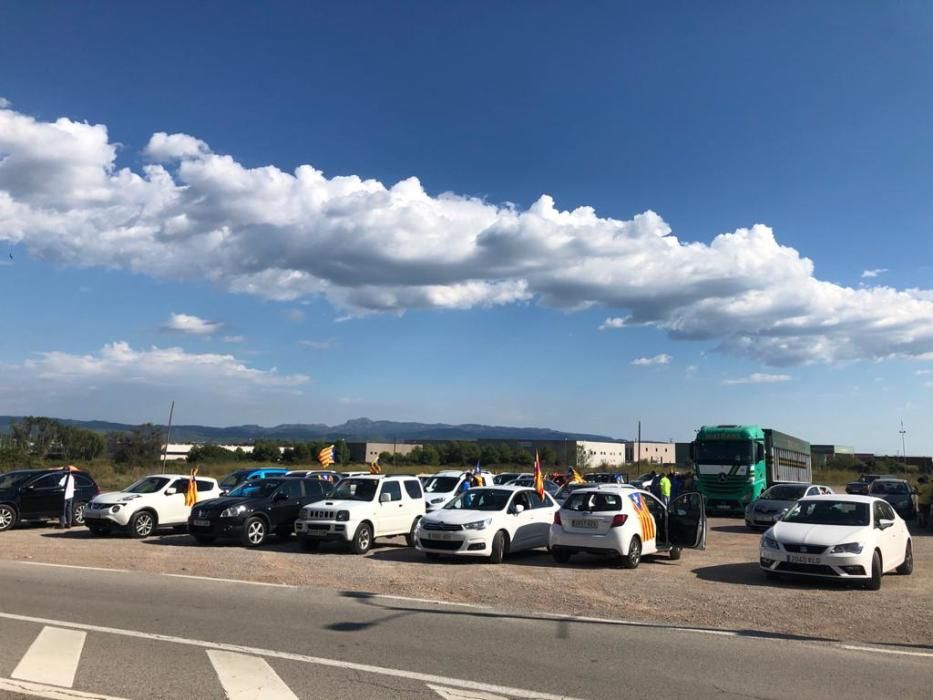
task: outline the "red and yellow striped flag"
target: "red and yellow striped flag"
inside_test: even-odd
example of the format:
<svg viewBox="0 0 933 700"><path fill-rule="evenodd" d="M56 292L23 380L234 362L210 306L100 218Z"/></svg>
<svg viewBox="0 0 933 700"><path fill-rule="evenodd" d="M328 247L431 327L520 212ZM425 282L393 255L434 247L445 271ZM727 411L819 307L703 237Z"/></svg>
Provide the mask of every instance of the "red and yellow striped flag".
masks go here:
<svg viewBox="0 0 933 700"><path fill-rule="evenodd" d="M642 533L642 540L646 542L656 537L656 529L654 519L642 495L638 493L633 493L628 496L634 505L635 510L640 522Z"/></svg>
<svg viewBox="0 0 933 700"><path fill-rule="evenodd" d="M318 460L322 466L326 467L334 464L334 452L335 446L331 445L319 451Z"/></svg>
<svg viewBox="0 0 933 700"><path fill-rule="evenodd" d="M544 492L544 478L538 453L536 449L533 477L533 487L540 498L543 498Z"/></svg>
<svg viewBox="0 0 933 700"><path fill-rule="evenodd" d="M185 497L185 503L187 507L193 507L197 502L197 491L195 478L199 469L195 468L191 470L191 471Z"/></svg>

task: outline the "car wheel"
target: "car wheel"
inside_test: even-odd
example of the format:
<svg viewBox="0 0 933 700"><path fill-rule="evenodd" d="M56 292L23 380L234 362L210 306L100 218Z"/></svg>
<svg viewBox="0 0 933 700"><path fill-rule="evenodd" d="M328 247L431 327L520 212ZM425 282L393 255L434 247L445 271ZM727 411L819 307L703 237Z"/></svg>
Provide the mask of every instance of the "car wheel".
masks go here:
<svg viewBox="0 0 933 700"><path fill-rule="evenodd" d="M320 545L320 540L312 538L305 536L300 536L299 539L300 547L305 551L313 552L318 550Z"/></svg>
<svg viewBox="0 0 933 700"><path fill-rule="evenodd" d="M672 547L669 552L669 558L673 561L680 560L682 555L682 549L679 547Z"/></svg>
<svg viewBox="0 0 933 700"><path fill-rule="evenodd" d="M83 525L85 522L85 513L86 503L78 503L73 506L72 521L73 525Z"/></svg>
<svg viewBox="0 0 933 700"><path fill-rule="evenodd" d="M908 541L906 548L904 562L895 571L900 575L908 575L912 574L913 568L912 544Z"/></svg>
<svg viewBox="0 0 933 700"><path fill-rule="evenodd" d="M350 544L351 551L355 554L364 554L369 551L372 545L373 534L371 526L366 523L361 523L358 527Z"/></svg>
<svg viewBox="0 0 933 700"><path fill-rule="evenodd" d="M0 531L10 530L16 524L17 518L17 512L12 506L6 505L0 505Z"/></svg>
<svg viewBox="0 0 933 700"><path fill-rule="evenodd" d="M504 531L497 532L492 541L491 548L490 562L496 564L501 563L505 557L507 545L507 537Z"/></svg>
<svg viewBox="0 0 933 700"><path fill-rule="evenodd" d="M557 549L552 549L551 552L553 559L558 563L563 564L568 563L573 553L567 550Z"/></svg>
<svg viewBox="0 0 933 700"><path fill-rule="evenodd" d="M262 545L266 539L268 531L265 521L258 517L251 517L245 522L242 540L244 545L250 547L254 547Z"/></svg>
<svg viewBox="0 0 933 700"><path fill-rule="evenodd" d="M876 550L873 554L871 570L871 578L866 582L865 587L869 590L879 590L881 587L883 571L882 566L882 560L880 555Z"/></svg>
<svg viewBox="0 0 933 700"><path fill-rule="evenodd" d="M148 511L140 511L133 515L129 523L129 531L131 536L135 538L144 538L149 536L155 528L156 521L152 513Z"/></svg>
<svg viewBox="0 0 933 700"><path fill-rule="evenodd" d="M406 542L409 547L415 547L415 531L421 518L419 517L414 518L409 532L406 536Z"/></svg>
<svg viewBox="0 0 933 700"><path fill-rule="evenodd" d="M633 569L637 568L640 562L642 553L642 544L640 539L636 534L632 539L629 545L628 554L623 556L621 560L623 568L629 569Z"/></svg>
<svg viewBox="0 0 933 700"><path fill-rule="evenodd" d="M210 545L214 544L216 538L214 536L202 535L194 535L194 538L197 544L203 546Z"/></svg>

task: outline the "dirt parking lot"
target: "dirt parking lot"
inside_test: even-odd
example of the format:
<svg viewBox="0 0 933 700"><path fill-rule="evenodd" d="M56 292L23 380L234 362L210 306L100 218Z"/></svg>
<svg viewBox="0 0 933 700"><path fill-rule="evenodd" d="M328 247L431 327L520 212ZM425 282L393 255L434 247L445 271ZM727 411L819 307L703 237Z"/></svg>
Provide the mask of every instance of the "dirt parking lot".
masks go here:
<svg viewBox="0 0 933 700"><path fill-rule="evenodd" d="M821 639L928 646L933 643L933 534L914 532L915 569L913 576L886 576L881 591L871 592L830 582L796 581L774 583L764 579L757 567L759 534L747 531L741 521L713 518L706 552L687 551L679 562L646 558L638 569L630 572L602 559L580 556L567 565L556 565L545 551L515 555L499 566L471 560L428 561L399 538L381 542L364 557L351 556L333 545L313 554L300 551L295 540L275 542L256 551L233 544L210 547L197 546L189 536L167 533L141 541L119 536L98 540L81 527L69 531L29 526L0 534L0 559L67 564L294 584L490 605L501 609L606 617L727 630L765 632Z"/></svg>

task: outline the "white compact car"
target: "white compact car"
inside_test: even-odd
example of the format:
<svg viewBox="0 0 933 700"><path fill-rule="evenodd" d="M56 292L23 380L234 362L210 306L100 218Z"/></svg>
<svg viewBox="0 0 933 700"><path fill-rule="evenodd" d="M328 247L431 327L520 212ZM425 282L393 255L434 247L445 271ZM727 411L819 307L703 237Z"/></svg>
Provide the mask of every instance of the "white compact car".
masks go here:
<svg viewBox="0 0 933 700"><path fill-rule="evenodd" d="M667 552L671 559L680 559L682 548L705 549L707 534L707 525L704 500L701 494L693 492L684 494L674 499L667 508L652 494L623 485L607 484L577 490L569 495L555 516L549 532L549 546L555 561L565 564L573 554L582 552L620 557L622 565L627 568L636 568L643 556Z"/></svg>
<svg viewBox="0 0 933 700"><path fill-rule="evenodd" d="M346 542L354 553L363 554L372 546L374 538L405 535L410 546L413 542L416 525L425 512L425 506L421 483L416 477L367 475L342 479L326 499L304 507L295 523L295 531L302 547L308 551L317 549L321 542L331 540Z"/></svg>
<svg viewBox="0 0 933 700"><path fill-rule="evenodd" d="M186 505L186 494L190 477L182 475L160 474L142 478L122 491L99 494L88 503L85 510L85 524L94 535L106 535L116 529L127 530L132 537L143 538L149 536L158 527L186 527L191 508ZM197 501L221 496L221 490L215 478L196 477Z"/></svg>
<svg viewBox="0 0 933 700"><path fill-rule="evenodd" d="M906 524L885 500L868 496L838 494L809 497L801 500L778 522L762 536L760 546L760 567L770 577L787 574L862 581L868 589L880 589L882 576L893 571L905 575L911 574L913 569L912 542Z"/></svg>
<svg viewBox="0 0 933 700"><path fill-rule="evenodd" d="M488 557L492 563L500 563L506 553L539 547L546 547L548 543L548 529L559 506L547 492L542 498L532 489L508 486L490 487L474 487L454 498L442 508L427 515L420 521L415 532L415 547L431 559L446 554L464 556Z"/></svg>
<svg viewBox="0 0 933 700"><path fill-rule="evenodd" d="M432 512L442 507L459 493L463 484L467 477L464 471L456 470L447 470L438 472L422 480L424 488L424 496L426 507L426 512ZM482 471L481 475L485 485L492 485L494 477L493 473Z"/></svg>

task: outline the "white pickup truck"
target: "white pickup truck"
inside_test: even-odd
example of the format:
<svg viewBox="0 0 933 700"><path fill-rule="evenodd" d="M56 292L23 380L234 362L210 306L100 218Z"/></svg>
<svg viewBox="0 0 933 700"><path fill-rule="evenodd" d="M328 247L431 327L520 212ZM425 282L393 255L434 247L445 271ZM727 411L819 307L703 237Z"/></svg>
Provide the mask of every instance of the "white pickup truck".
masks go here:
<svg viewBox="0 0 933 700"><path fill-rule="evenodd" d="M115 530L126 530L132 537L141 538L149 536L157 528L186 528L191 509L186 503L186 494L190 477L182 475L161 474L144 477L122 491L101 494L92 499L85 508L85 524L93 535L104 536ZM220 497L221 490L215 478L196 477L197 501Z"/></svg>

